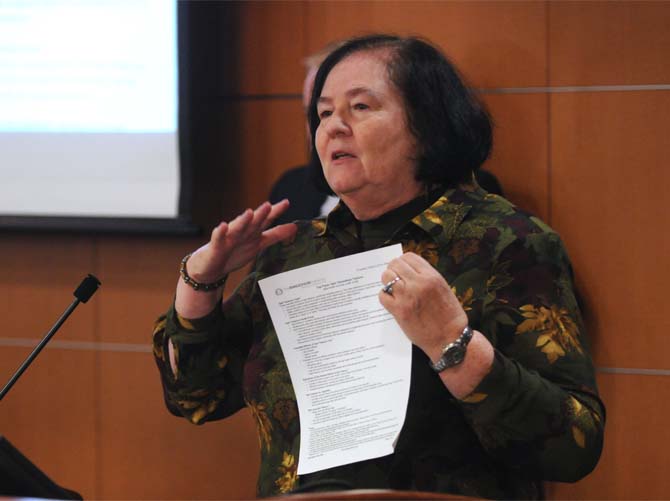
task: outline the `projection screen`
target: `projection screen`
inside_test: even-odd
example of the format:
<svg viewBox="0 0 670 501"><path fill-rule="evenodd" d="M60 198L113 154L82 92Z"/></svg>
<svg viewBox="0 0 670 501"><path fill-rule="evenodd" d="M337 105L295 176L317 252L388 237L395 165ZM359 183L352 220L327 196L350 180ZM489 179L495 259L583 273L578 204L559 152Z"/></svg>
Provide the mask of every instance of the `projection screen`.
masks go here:
<svg viewBox="0 0 670 501"><path fill-rule="evenodd" d="M177 6L173 0L0 0L0 215L53 217L150 218L174 219L179 216L179 198Z"/></svg>

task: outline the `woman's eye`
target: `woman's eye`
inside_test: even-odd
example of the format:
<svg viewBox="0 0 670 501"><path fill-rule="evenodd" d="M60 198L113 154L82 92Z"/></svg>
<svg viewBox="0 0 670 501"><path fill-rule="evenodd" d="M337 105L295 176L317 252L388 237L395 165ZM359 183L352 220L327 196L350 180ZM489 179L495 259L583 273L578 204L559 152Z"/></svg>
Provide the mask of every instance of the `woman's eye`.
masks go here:
<svg viewBox="0 0 670 501"><path fill-rule="evenodd" d="M354 109L359 110L364 110L369 109L369 106L367 104L363 103L355 103L353 106Z"/></svg>
<svg viewBox="0 0 670 501"><path fill-rule="evenodd" d="M332 111L330 110L323 110L319 112L319 117L322 119L328 117L332 114Z"/></svg>

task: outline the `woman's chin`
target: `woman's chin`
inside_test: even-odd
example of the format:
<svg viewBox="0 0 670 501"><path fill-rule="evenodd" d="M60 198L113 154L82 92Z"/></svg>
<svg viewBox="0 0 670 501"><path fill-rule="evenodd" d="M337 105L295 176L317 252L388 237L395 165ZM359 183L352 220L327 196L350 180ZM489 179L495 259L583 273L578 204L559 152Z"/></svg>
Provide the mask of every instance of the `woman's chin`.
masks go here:
<svg viewBox="0 0 670 501"><path fill-rule="evenodd" d="M355 185L352 183L345 180L336 180L328 181L329 186L336 196L341 197L339 198L350 196L355 194L360 187Z"/></svg>

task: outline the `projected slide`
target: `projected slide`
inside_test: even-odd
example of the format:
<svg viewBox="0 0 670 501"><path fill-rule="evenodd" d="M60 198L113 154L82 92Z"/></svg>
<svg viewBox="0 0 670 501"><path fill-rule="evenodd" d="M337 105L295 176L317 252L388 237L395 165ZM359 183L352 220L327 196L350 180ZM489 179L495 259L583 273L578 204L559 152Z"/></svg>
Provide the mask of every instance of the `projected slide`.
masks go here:
<svg viewBox="0 0 670 501"><path fill-rule="evenodd" d="M165 0L0 0L0 207L0 213L18 215L73 216L172 217L177 216L178 180L176 1Z"/></svg>

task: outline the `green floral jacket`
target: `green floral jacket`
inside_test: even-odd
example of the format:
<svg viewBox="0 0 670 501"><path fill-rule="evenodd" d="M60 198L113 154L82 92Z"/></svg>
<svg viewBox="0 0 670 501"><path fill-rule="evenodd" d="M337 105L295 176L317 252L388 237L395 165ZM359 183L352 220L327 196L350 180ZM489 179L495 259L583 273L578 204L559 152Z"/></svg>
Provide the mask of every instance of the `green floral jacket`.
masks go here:
<svg viewBox="0 0 670 501"><path fill-rule="evenodd" d="M180 318L172 308L158 320L154 333L154 353L161 374L168 410L197 424L223 418L247 405L256 420L262 457L257 489L260 496L276 495L300 487L338 479L358 488L381 488L448 492L488 498L524 499L542 497L542 480L574 482L590 472L598 461L603 443L604 407L598 396L592 364L574 292L571 266L559 236L538 219L519 210L503 198L486 193L477 186L465 185L449 190L430 207L399 229L388 243L402 242L403 249L423 256L446 278L464 307L472 327L486 335L495 348L494 367L470 396L456 400L429 366L427 356L414 346L410 397L405 425L392 455L297 477L300 433L296 401L284 357L257 282L270 275L362 251L353 214L341 203L326 219L299 222L295 240L270 247L259 256L253 271L221 308L198 320ZM173 343L177 359L177 375L172 374L167 353L167 342Z"/></svg>

